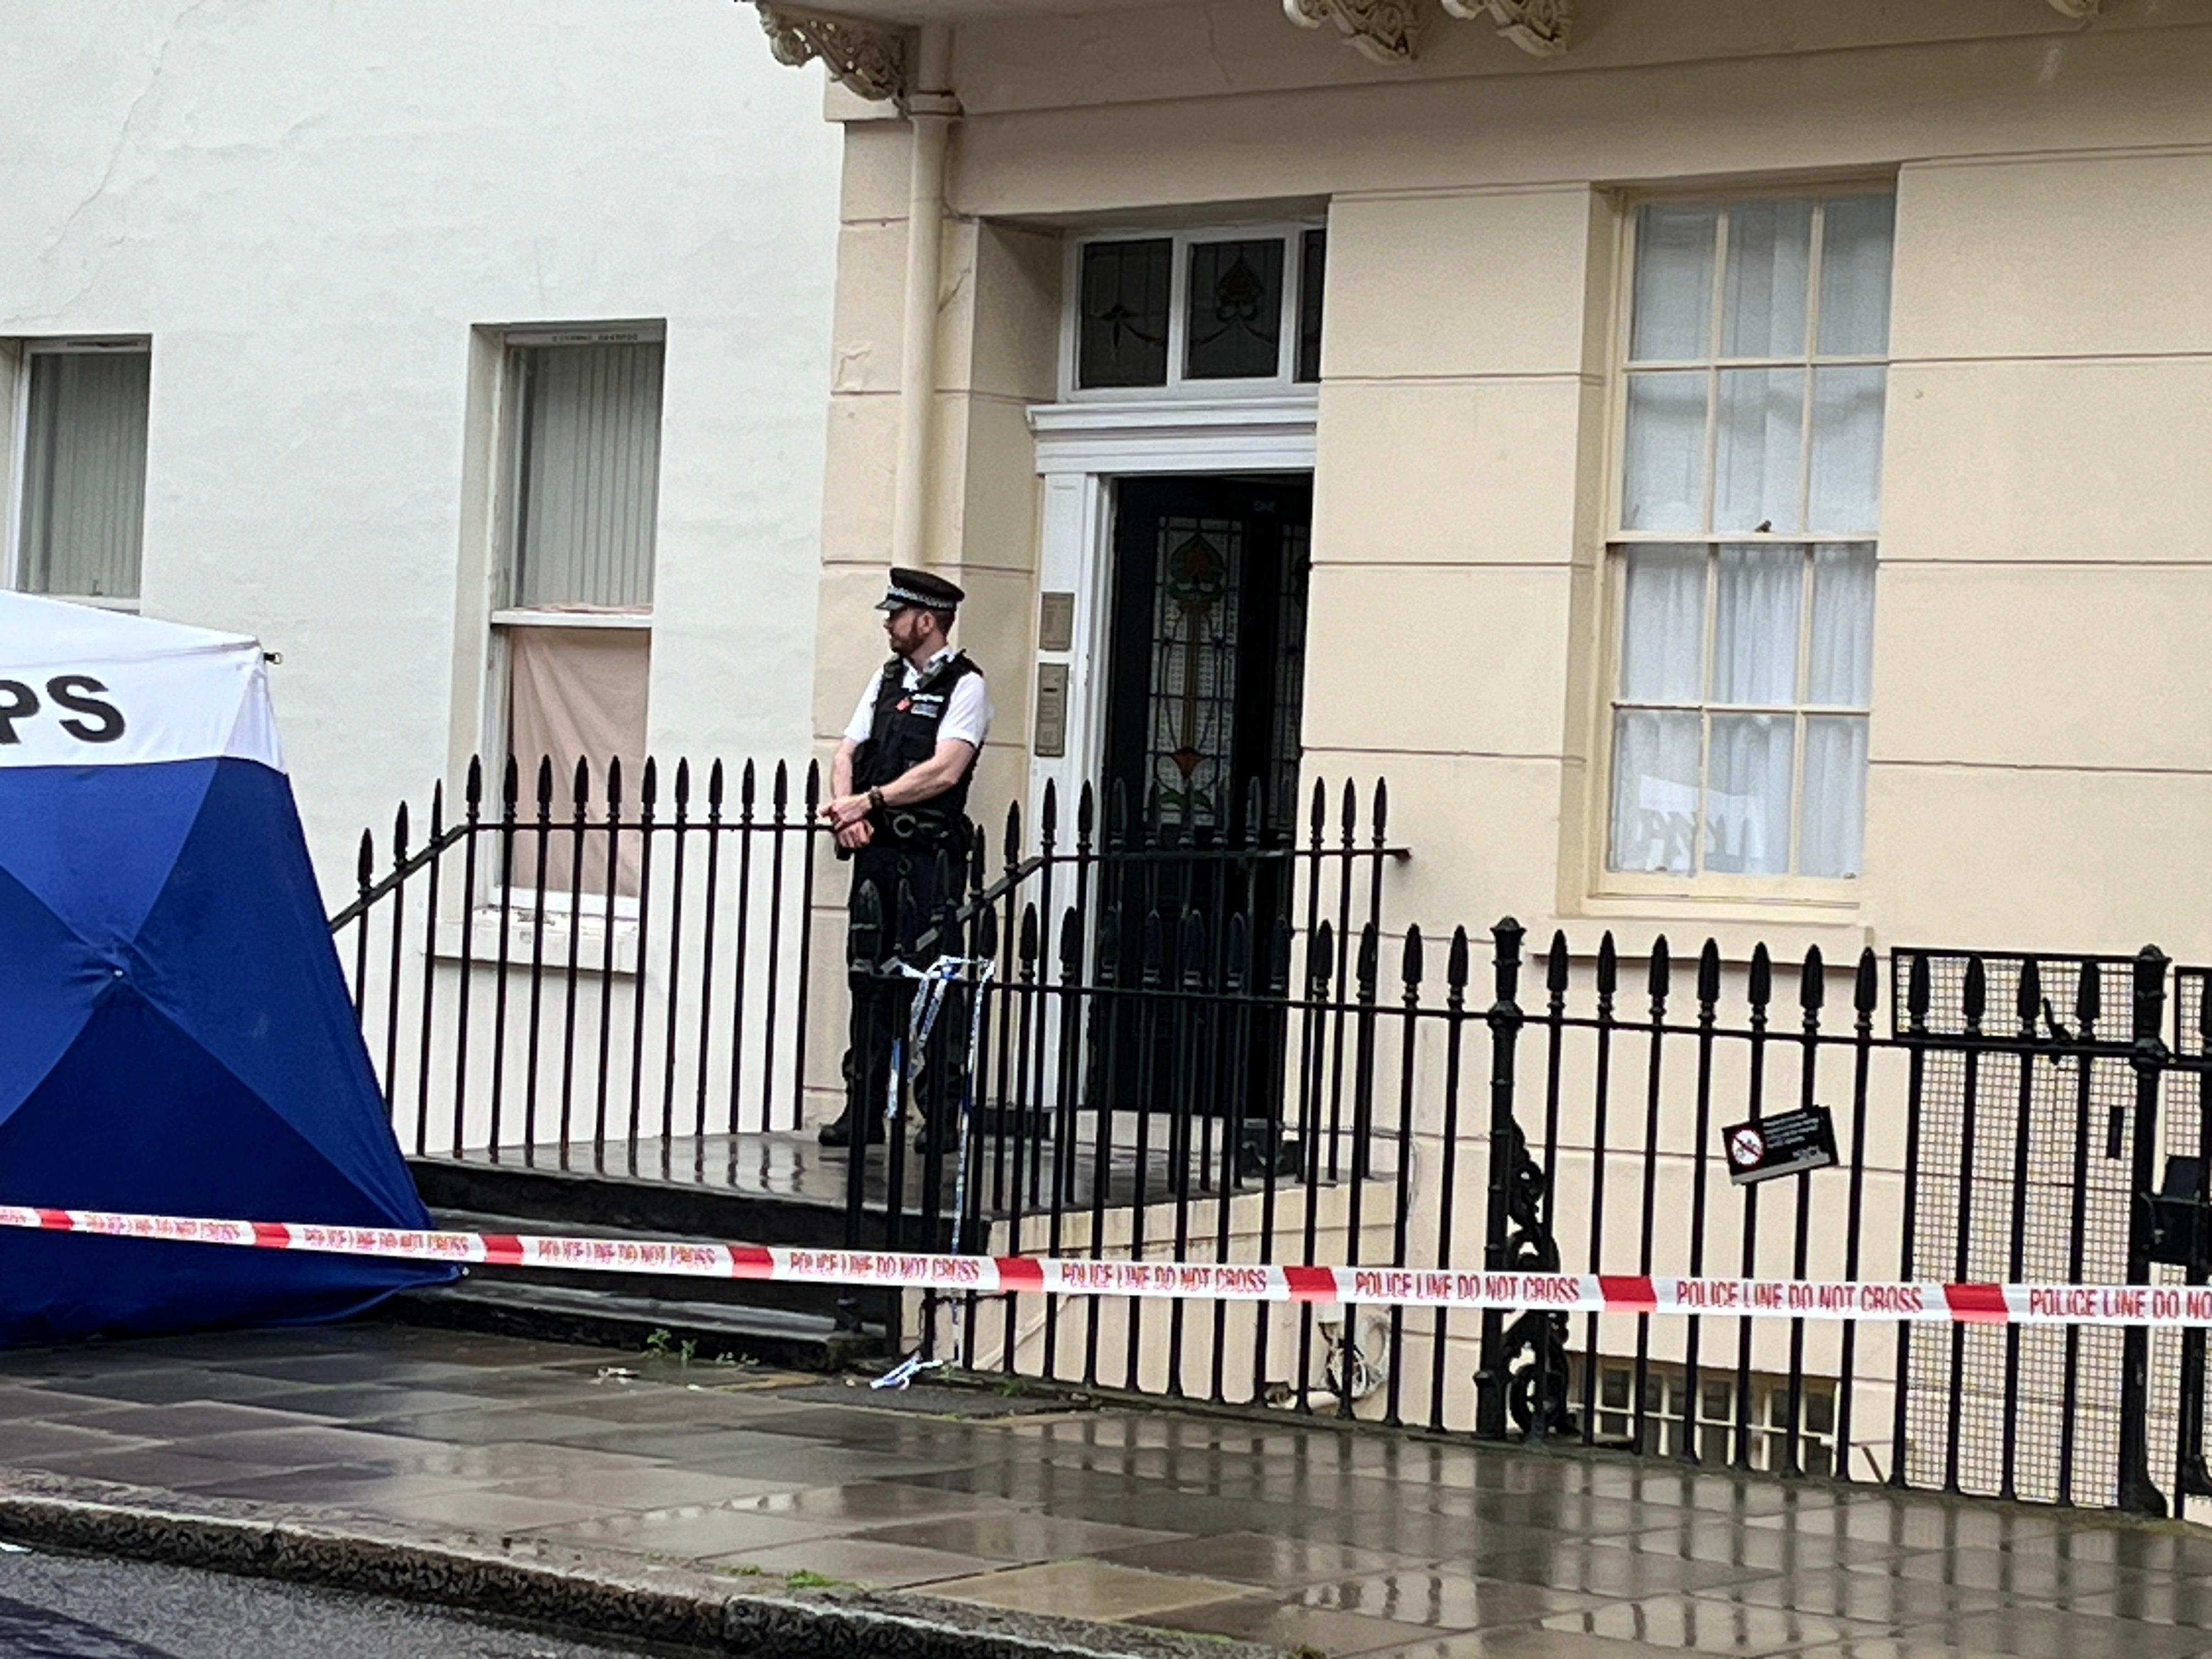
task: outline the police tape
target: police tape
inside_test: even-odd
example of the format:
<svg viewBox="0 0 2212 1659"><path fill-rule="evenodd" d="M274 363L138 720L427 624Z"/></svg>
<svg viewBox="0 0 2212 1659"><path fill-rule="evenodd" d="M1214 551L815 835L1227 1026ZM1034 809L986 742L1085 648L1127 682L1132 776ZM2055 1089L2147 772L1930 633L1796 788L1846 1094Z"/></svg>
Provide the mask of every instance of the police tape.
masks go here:
<svg viewBox="0 0 2212 1659"><path fill-rule="evenodd" d="M1992 1324L2072 1324L2212 1328L2212 1287L1735 1279L1492 1272L1471 1269L1186 1262L950 1255L617 1238L416 1231L0 1206L0 1228L419 1261L709 1279L757 1279L952 1293L1030 1294L1440 1309Z"/></svg>

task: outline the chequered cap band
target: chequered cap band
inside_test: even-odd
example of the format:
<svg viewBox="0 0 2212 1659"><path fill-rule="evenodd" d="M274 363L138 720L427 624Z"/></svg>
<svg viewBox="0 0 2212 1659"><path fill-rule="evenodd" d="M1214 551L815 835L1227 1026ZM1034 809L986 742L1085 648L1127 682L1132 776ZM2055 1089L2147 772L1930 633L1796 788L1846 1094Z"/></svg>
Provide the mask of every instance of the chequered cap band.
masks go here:
<svg viewBox="0 0 2212 1659"><path fill-rule="evenodd" d="M888 590L885 597L887 601L895 601L905 605L933 610L951 610L957 608L957 601L938 595L926 594L893 584Z"/></svg>

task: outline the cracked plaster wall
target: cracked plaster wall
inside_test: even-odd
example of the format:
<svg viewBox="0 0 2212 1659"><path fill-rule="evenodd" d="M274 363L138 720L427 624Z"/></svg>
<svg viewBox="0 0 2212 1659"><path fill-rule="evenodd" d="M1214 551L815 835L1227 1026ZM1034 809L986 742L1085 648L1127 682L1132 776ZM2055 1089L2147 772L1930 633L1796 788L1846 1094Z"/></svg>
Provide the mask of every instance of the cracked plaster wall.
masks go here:
<svg viewBox="0 0 2212 1659"><path fill-rule="evenodd" d="M473 327L511 323L665 318L668 336L652 728L663 753L799 753L806 744L837 214L838 135L821 121L819 82L773 64L749 11L722 1L387 0L357 8L315 0L9 0L0 46L0 339L98 332L150 335L154 359L143 602L149 614L255 632L284 655L274 688L311 841L328 889L349 884L357 834L453 768L482 725L470 654L482 647L465 568L463 473Z"/></svg>

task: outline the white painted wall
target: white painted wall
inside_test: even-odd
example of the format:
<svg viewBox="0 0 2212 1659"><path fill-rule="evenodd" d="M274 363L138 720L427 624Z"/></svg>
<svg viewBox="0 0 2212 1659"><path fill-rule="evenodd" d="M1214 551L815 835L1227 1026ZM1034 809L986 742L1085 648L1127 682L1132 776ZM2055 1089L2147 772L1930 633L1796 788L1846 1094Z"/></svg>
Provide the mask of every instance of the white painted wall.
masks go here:
<svg viewBox="0 0 2212 1659"><path fill-rule="evenodd" d="M147 614L254 632L284 656L272 682L295 781L326 891L349 885L357 833L451 770L480 728L476 676L454 671L480 650L463 488L473 329L489 324L665 318L667 342L652 730L661 754L803 754L808 734L839 163L837 131L822 122L820 81L774 64L751 8L721 0L8 0L0 33L0 337L137 332L154 341L143 606Z"/></svg>

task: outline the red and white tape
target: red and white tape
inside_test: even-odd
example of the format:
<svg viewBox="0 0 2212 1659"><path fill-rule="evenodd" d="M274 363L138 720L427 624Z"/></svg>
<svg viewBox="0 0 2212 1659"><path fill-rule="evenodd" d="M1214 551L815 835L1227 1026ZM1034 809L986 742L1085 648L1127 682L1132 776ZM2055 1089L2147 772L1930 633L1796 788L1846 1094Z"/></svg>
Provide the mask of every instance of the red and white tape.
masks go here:
<svg viewBox="0 0 2212 1659"><path fill-rule="evenodd" d="M1495 1273L1464 1269L1108 1261L784 1248L597 1237L392 1230L0 1206L0 1227L163 1241L419 1261L714 1279L764 1279L957 1292L1042 1293L1177 1299L1620 1314L1711 1314L1734 1316L1992 1324L2075 1324L2212 1328L2212 1287L1861 1282Z"/></svg>

